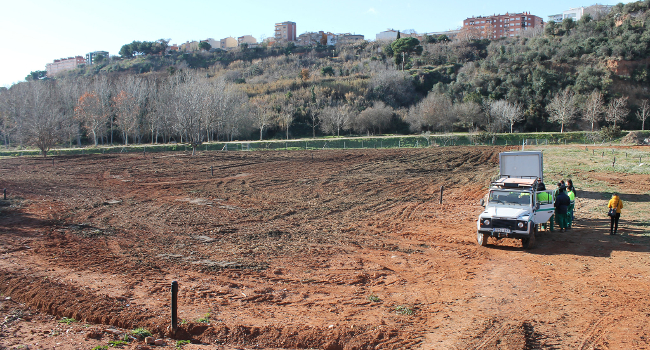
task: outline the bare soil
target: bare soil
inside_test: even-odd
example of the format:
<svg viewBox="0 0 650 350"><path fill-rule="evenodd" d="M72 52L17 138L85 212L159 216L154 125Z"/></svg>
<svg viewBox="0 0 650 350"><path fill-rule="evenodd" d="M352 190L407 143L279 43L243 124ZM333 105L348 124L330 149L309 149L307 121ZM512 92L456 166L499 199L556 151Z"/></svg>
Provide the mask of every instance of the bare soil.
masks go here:
<svg viewBox="0 0 650 350"><path fill-rule="evenodd" d="M177 340L192 340L183 349L603 349L650 349L650 303L647 293L650 280L649 241L644 232L626 227L623 214L619 236L608 236L609 221L579 209L607 205L595 192L577 200L577 221L570 232L542 232L534 249L523 250L518 240L491 241L488 247L477 246L475 221L482 208L478 203L490 179L497 173L498 154L506 147L452 147L410 150L336 150L275 152L208 152L193 156L177 153L78 156L77 157L0 159L0 188L7 188L8 200L0 200L0 333L0 349L89 349L128 337L127 349L175 348ZM170 282L179 282L179 330L170 331ZM165 341L165 346L151 346L127 334L141 326ZM639 194L639 187L621 180L616 186ZM633 175L647 190L650 176ZM620 177L594 173L600 180L620 181ZM74 318L77 322L61 323L63 317Z"/></svg>

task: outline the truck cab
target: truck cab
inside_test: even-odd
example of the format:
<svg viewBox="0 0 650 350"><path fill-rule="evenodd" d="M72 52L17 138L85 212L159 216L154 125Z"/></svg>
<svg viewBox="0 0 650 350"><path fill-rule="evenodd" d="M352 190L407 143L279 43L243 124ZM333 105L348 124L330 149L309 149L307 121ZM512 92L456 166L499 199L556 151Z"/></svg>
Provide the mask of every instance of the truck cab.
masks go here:
<svg viewBox="0 0 650 350"><path fill-rule="evenodd" d="M552 190L545 190L543 185L542 160L542 152L504 152L500 154L500 172L499 179L491 183L487 198L482 200L485 209L479 216L477 222L477 243L486 247L489 237L521 239L523 248L528 249L534 245L538 224L546 223L554 213L554 194Z"/></svg>

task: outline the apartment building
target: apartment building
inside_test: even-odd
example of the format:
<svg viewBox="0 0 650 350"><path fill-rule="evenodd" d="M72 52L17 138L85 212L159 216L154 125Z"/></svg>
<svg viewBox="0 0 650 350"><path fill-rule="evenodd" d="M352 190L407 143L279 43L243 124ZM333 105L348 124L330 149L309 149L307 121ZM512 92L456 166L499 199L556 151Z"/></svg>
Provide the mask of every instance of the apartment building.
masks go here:
<svg viewBox="0 0 650 350"><path fill-rule="evenodd" d="M197 51L198 49L199 42L195 41L186 41L186 43L180 45L179 47L180 51L186 51L184 52L193 51Z"/></svg>
<svg viewBox="0 0 650 350"><path fill-rule="evenodd" d="M327 39L327 34L332 34L321 31L317 32L307 32L299 35L297 39L297 46L306 46L324 44Z"/></svg>
<svg viewBox="0 0 650 350"><path fill-rule="evenodd" d="M570 18L576 21L580 20L584 15L589 14L593 18L597 18L610 12L612 7L613 6L607 5L601 5L597 4L592 6L584 7L573 8L563 11L562 13L548 16L548 21L561 22L565 19Z"/></svg>
<svg viewBox="0 0 650 350"><path fill-rule="evenodd" d="M238 40L233 37L226 37L228 38L221 39L219 48L226 50L232 49L238 47Z"/></svg>
<svg viewBox="0 0 650 350"><path fill-rule="evenodd" d="M95 63L95 60L97 56L101 55L104 59L108 59L109 57L109 52L105 51L95 51L93 52L87 53L85 56L85 64L87 65L91 65Z"/></svg>
<svg viewBox="0 0 650 350"><path fill-rule="evenodd" d="M285 41L296 42L296 23L288 21L287 22L277 23L275 25L275 33L274 38L275 36L276 41Z"/></svg>
<svg viewBox="0 0 650 350"><path fill-rule="evenodd" d="M397 31L393 29L389 29L387 30L376 34L376 41L392 41L397 39L397 37L398 31Z"/></svg>
<svg viewBox="0 0 650 350"><path fill-rule="evenodd" d="M52 77L59 73L76 68L80 65L86 64L86 60L81 56L77 56L73 57L63 58L55 60L51 63L46 64L46 73L48 77Z"/></svg>
<svg viewBox="0 0 650 350"><path fill-rule="evenodd" d="M538 28L543 27L544 23L541 17L533 15L527 12L521 13L507 13L503 15L481 16L468 18L463 21L463 26L461 31L473 38L480 39L494 39L518 36L523 31L533 28Z"/></svg>
<svg viewBox="0 0 650 350"><path fill-rule="evenodd" d="M245 35L237 38L238 45L247 44L250 46L250 45L254 45L257 44L257 39L250 35Z"/></svg>

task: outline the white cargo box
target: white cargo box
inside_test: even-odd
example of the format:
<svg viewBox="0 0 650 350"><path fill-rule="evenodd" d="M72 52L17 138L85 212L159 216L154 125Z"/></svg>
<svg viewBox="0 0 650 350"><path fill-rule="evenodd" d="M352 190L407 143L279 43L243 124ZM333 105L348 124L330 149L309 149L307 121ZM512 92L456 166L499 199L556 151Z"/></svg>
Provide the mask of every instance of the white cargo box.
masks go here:
<svg viewBox="0 0 650 350"><path fill-rule="evenodd" d="M503 152L499 154L500 172L500 177L523 178L539 178L543 183L543 155L541 151L520 151L516 152Z"/></svg>

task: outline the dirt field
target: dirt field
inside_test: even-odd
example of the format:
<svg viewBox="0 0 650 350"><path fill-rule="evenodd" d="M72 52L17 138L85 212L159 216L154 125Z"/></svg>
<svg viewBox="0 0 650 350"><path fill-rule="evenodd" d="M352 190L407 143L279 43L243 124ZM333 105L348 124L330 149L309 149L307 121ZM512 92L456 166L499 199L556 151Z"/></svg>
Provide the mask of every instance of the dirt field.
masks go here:
<svg viewBox="0 0 650 350"><path fill-rule="evenodd" d="M18 158L0 160L0 188L7 188L9 198L0 207L0 313L0 349L91 349L121 339L134 328L145 327L167 344L151 348L175 348L177 339L193 341L182 349L635 349L650 348L650 299L647 292L650 279L650 240L644 230L621 221L621 236L609 236L607 217L585 209L607 206L604 194L590 191L579 194L576 226L567 233L543 232L534 249L525 251L518 240L491 241L489 247L476 246L475 221L482 208L478 203L491 177L497 174L498 153L506 148L452 147L429 149L204 153L196 156L174 153L84 156L52 159ZM592 177L616 183L626 201L648 201L650 175L635 175L635 181L594 172ZM170 282L179 282L179 331L169 332ZM146 349L145 341L131 337L125 349ZM444 185L443 204L439 204L440 188ZM64 323L62 317L73 318L78 322Z"/></svg>

